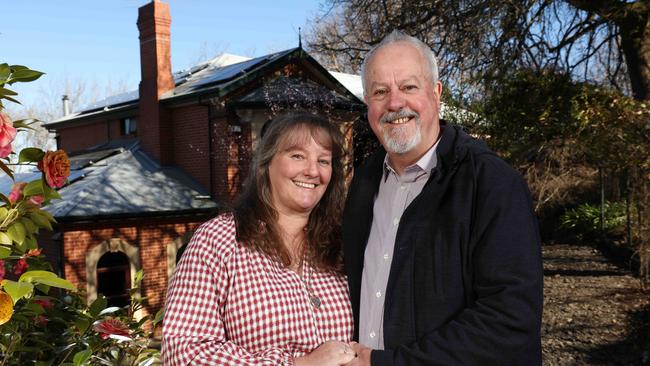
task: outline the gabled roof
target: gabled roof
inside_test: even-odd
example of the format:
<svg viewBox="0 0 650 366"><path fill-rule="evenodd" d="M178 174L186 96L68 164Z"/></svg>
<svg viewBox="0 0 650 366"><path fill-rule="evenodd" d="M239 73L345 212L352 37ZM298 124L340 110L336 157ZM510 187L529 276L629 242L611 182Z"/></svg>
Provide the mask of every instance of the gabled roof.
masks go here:
<svg viewBox="0 0 650 366"><path fill-rule="evenodd" d="M63 199L53 201L44 208L56 218L72 219L102 216L121 216L149 214L161 214L214 208L219 207L195 180L175 167L162 167L141 150L136 139L126 141L112 141L110 145L100 146L70 157L71 165L71 173L67 185L58 190ZM15 181L27 181L38 179L41 173L36 172L18 174ZM0 179L0 190L4 193L9 193L12 182L9 177L5 176Z"/></svg>
<svg viewBox="0 0 650 366"><path fill-rule="evenodd" d="M226 54L221 55L211 60L199 64L189 69L174 73L175 88L164 94L161 98L161 103L171 103L189 98L195 98L201 95L208 95L221 97L227 94L260 76L264 72L291 58L300 58L313 68L318 69L341 99L348 99L348 104L363 105L361 83L359 76L327 71L301 48L294 48L251 59L241 56ZM118 94L84 107L79 111L46 124L47 128L55 128L61 124L104 114L137 108L139 98L138 89L129 92Z"/></svg>

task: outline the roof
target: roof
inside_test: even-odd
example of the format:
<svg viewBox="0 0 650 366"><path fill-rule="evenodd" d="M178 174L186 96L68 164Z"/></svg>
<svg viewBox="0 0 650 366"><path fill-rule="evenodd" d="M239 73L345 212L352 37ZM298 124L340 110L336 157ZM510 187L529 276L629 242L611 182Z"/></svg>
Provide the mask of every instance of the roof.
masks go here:
<svg viewBox="0 0 650 366"><path fill-rule="evenodd" d="M192 178L176 167L162 167L141 150L138 140L127 141L115 142L110 145L101 146L70 157L71 165L71 173L67 185L58 190L63 199L53 201L44 208L56 218L86 218L96 216L127 215L152 213L161 214L200 209L209 209L218 207L205 190ZM38 179L42 173L35 171L16 175L16 181L28 181ZM13 183L7 175L0 178L0 191L8 194Z"/></svg>
<svg viewBox="0 0 650 366"><path fill-rule="evenodd" d="M262 71L288 57L298 56L306 58L313 64L322 67L301 48L294 48L255 58L248 58L243 56L224 54L185 70L179 71L174 73L175 88L164 94L161 98L162 103L206 93L226 94L242 84L251 80L258 72ZM114 95L82 108L71 114L45 124L46 127L54 128L58 124L84 118L135 107L140 99L138 90L131 91ZM328 76L337 82L342 86L338 93L340 98L349 99L348 104L357 104L361 105L363 96L360 76L335 72L329 72Z"/></svg>

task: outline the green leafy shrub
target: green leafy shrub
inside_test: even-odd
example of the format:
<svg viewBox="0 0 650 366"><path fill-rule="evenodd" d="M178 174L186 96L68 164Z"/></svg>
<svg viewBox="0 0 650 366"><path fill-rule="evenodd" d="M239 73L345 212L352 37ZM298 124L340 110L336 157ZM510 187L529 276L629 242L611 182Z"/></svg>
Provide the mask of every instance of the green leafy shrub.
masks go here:
<svg viewBox="0 0 650 366"><path fill-rule="evenodd" d="M586 203L565 211L561 217L561 227L570 231L575 238L580 241L607 237L614 238L622 234L626 221L625 204L618 202L605 202L603 207L604 213L604 220L601 227L601 211L599 205L593 205Z"/></svg>
<svg viewBox="0 0 650 366"><path fill-rule="evenodd" d="M38 79L43 73L23 66L0 63L0 170L14 181L10 194L0 193L0 365L28 365L45 366L56 365L85 366L89 365L146 366L160 363L159 352L152 344L154 330L162 318L162 311L155 315L139 316L145 299L138 296L138 289L144 275L142 271L136 274L134 288L130 289L131 303L124 307L107 307L107 300L102 295L90 305L86 304L85 295L79 292L73 284L57 275L42 254L37 242L40 229L52 230L56 220L43 208L52 200L61 198L57 190L65 185L70 173L70 162L65 151L45 151L35 147L23 148L20 152L14 151L16 134L32 128L33 120L13 121L4 111L3 101L18 103L17 93L7 88L17 82L28 82ZM14 165L28 165L42 172L41 177L30 182L15 182ZM16 157L17 163L12 163L12 157Z"/></svg>

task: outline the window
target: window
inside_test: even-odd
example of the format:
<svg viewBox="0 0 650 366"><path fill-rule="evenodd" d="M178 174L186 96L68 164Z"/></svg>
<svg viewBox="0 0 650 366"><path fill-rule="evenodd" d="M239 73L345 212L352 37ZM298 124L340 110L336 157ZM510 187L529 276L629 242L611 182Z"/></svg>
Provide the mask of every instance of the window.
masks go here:
<svg viewBox="0 0 650 366"><path fill-rule="evenodd" d="M100 259L97 266L97 293L106 296L109 306L116 306L120 307L130 304L129 290L131 286L130 270L128 257L123 252L106 252Z"/></svg>
<svg viewBox="0 0 650 366"><path fill-rule="evenodd" d="M126 118L122 119L121 128L121 135L135 135L137 130L137 119L132 117L128 118Z"/></svg>

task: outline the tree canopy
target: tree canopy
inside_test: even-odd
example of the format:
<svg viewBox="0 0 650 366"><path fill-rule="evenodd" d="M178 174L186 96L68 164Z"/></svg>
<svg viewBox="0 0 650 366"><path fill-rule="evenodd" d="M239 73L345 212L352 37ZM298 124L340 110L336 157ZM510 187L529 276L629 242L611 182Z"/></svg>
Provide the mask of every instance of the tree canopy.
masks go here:
<svg viewBox="0 0 650 366"><path fill-rule="evenodd" d="M490 81L517 69L549 70L569 72L574 78L612 86L638 100L650 100L650 0L463 0L326 0L326 9L314 22L314 26L308 37L308 47L323 63L332 68L349 72L357 71L366 52L393 29L400 29L426 42L440 58L442 76L456 95L470 95L477 92Z"/></svg>

